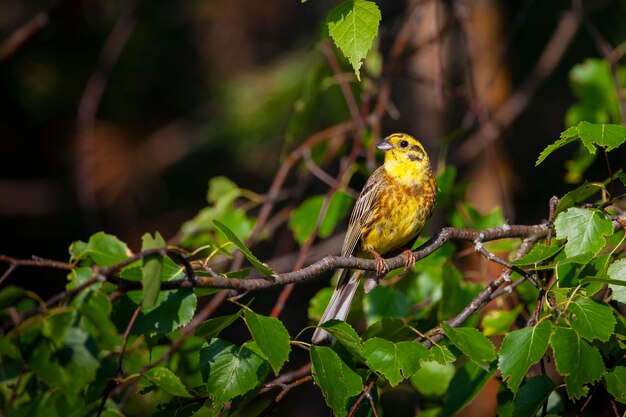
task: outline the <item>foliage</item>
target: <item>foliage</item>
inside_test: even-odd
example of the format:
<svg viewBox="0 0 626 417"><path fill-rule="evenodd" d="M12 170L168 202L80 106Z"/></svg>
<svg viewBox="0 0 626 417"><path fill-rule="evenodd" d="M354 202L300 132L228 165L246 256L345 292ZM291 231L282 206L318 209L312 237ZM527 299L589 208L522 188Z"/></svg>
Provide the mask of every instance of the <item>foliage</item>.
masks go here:
<svg viewBox="0 0 626 417"><path fill-rule="evenodd" d="M159 233L143 235L141 250L134 252L116 237L100 232L70 245L66 292L46 303L33 293L11 285L0 290L0 305L5 323L0 341L0 404L8 415L121 415L124 393L152 399L154 415L247 415L256 410L255 398L280 390L280 397L299 384L313 380L333 414L342 417L370 407L368 401L393 390L409 391L430 404L420 415L452 416L470 403L499 372L502 378L497 406L503 415L532 416L549 405L552 397L570 404L600 390L617 402L626 403L626 319L622 314L626 300L625 223L618 196L609 196L608 184L626 181L621 171L602 182L588 182L562 196L542 233L511 236L500 207L485 214L463 201L464 188L454 182L456 171L450 167L441 173L440 201L446 202L449 223L456 228L503 231L497 247L478 238L473 242L476 252L487 251L486 261L499 260L503 277L490 283L502 292L492 292L494 299L515 292L512 309L501 304L481 317L479 313L487 302L482 285L466 281L454 258L461 248L449 241L405 271L399 268L368 294L357 293L348 322L332 320L321 325L334 339L329 346L309 345L307 329L292 330L284 315L261 313L264 304L253 298L245 305L240 301L248 293L228 294L232 290L286 285L285 276L262 261L268 252L259 242L266 241L280 247L278 234L252 208L279 199L276 194L260 197L224 177L213 178L209 183L206 207L181 227L176 245L169 245ZM580 102L567 113L572 125L540 154L537 165L563 146L577 141L588 155L616 150L626 142L626 129L618 124L617 98L604 93L611 85L605 61L589 61L572 69L572 82ZM286 205L285 230L302 251L297 263L304 265L311 243L335 234L350 211L349 176L368 169L355 157L326 194L304 195ZM328 33L360 79L360 68L378 32L381 12L373 1L349 0L328 13ZM326 143L317 143L287 159L291 163L306 154L309 163L337 161L342 154ZM315 324L329 298L330 288L321 289L311 300L307 315ZM230 314L214 316L213 303L228 295ZM608 99L606 107L597 110L599 120L580 120ZM306 350L303 368L292 351ZM531 247L519 246L519 238L530 238ZM493 338L504 335L498 348ZM554 373L544 371L551 362Z"/></svg>
<svg viewBox="0 0 626 417"><path fill-rule="evenodd" d="M357 77L360 81L360 75L359 70L369 50L378 31L378 26L381 19L381 14L375 2L366 0L348 0L338 6L329 13L327 20L328 31L335 44L343 53L349 61L352 66Z"/></svg>
<svg viewBox="0 0 626 417"><path fill-rule="evenodd" d="M510 393L517 397L512 404L513 415L532 415L553 395L576 400L588 395L590 387L604 383L607 392L623 403L624 367L620 365L626 345L626 321L614 307L624 302L624 261L619 250L624 240L623 230L616 229L604 207L579 205L596 194L585 185L562 198L554 223L556 241L541 240L514 264L546 282L545 307L536 317L537 323L520 327L517 319L525 306L509 311L492 311L482 319L482 331L470 326L477 321L470 319L463 328L444 321L458 314L477 293L478 287L462 282L459 272L449 259L454 248L450 243L418 263L395 287L379 286L364 298L362 308L354 306L357 315L365 315L368 326L360 336L349 324L337 320L323 324L336 342L331 346L310 346L311 375L336 415L345 416L371 376L378 376L381 389L391 389L407 379L422 394L444 399L441 415L451 415L469 403L498 369ZM161 283L183 279L185 268L159 235L144 235L142 250L151 255L135 257L125 244L109 234L97 233L86 242L72 243L68 291L80 286L110 267L122 281L141 282L141 286L115 298L115 282L95 280L69 302L25 321L1 338L3 393L15 392L11 410L53 410L74 415L76 409L97 410L108 381L113 387L139 383L144 393L159 393L164 409L181 411L200 398L210 412L217 413L228 403L243 408L271 374L278 375L290 359L291 345L304 342L291 336L279 319L257 313L245 305L235 314L211 318L194 326L195 336L186 339L182 348L155 362L197 313L197 295L190 289L161 290ZM331 194L326 217L320 216L325 198L321 196L309 198L292 214L290 226L298 242L323 234L318 222L328 217L323 236L327 236L348 211L344 193ZM278 274L263 263L227 225L214 219L213 226L224 235L215 235L208 257L231 255L229 245L242 252L254 270L271 280ZM448 341L428 348L416 341L415 326L426 327L440 322ZM549 347L553 353L556 370L566 382L564 392L547 375L531 376L531 369L546 357ZM0 291L0 301L23 313L33 307L26 292L10 286ZM243 321L252 338L237 345L219 338L221 333ZM502 216L482 215L468 205L463 208L475 226L496 227ZM234 184L220 180L227 188L216 194L214 180L209 200L214 202L242 195ZM121 349L123 357L118 370L106 359ZM499 349L495 349L489 338L497 334L506 335ZM604 143L600 132L591 125L592 144ZM440 386L429 386L426 375L443 378ZM456 369L449 364L465 358L465 363ZM530 313L536 309L531 299L525 307ZM614 299L601 285L609 283ZM409 307L418 302L424 305L417 311ZM309 311L314 320L321 306ZM107 402L105 408L115 410L115 403ZM453 214L453 224L463 217ZM297 238L306 230L306 239ZM219 275L228 279L228 271Z"/></svg>

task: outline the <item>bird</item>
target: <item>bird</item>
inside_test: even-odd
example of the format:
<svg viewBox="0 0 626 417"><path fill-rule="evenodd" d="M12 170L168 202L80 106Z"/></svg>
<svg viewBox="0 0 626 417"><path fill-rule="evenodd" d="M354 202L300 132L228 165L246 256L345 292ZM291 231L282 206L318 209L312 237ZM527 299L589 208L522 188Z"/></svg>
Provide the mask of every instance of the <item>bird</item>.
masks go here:
<svg viewBox="0 0 626 417"><path fill-rule="evenodd" d="M415 255L405 246L417 238L425 223L431 216L435 206L437 187L428 156L422 144L416 138L404 133L395 133L388 136L375 146L384 152L384 163L372 173L364 185L352 211L340 256L347 257L352 256L376 259L376 271L372 280L372 273L358 270L352 272L348 269L341 270L337 284L329 303L311 339L312 344L322 344L329 338L329 334L319 326L332 319L345 321L360 280L364 275L368 277L363 288L368 293L390 270L382 255L392 253L404 247L405 263L405 270L415 264Z"/></svg>

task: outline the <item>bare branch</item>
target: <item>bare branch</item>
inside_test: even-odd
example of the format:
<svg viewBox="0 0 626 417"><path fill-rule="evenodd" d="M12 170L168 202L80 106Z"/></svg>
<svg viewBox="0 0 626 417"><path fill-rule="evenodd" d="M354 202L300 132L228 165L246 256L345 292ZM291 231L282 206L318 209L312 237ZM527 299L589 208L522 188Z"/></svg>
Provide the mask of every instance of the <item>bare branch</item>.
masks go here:
<svg viewBox="0 0 626 417"><path fill-rule="evenodd" d="M580 13L574 5L570 10L563 15L552 36L547 44L535 66L521 85L510 98L494 115L492 123L484 125L458 148L455 154L456 159L465 162L474 158L481 153L485 146L497 139L502 131L510 126L525 109L540 86L554 70L569 46L581 23Z"/></svg>
<svg viewBox="0 0 626 417"><path fill-rule="evenodd" d="M94 183L93 161L95 149L95 138L94 134L97 111L111 72L130 36L134 27L135 21L133 15L139 0L127 2L123 11L108 37L99 57L97 65L87 82L78 106L76 125L76 155L75 159L76 189L81 209L89 227L95 227L99 222L96 215L97 207L97 201Z"/></svg>
<svg viewBox="0 0 626 417"><path fill-rule="evenodd" d="M0 46L0 65L6 61L21 47L29 40L47 26L52 18L58 13L65 1L64 0L60 0L55 2L46 9L41 11L26 22L13 31Z"/></svg>
<svg viewBox="0 0 626 417"><path fill-rule="evenodd" d="M190 286L230 289L245 291L255 291L308 280L319 277L325 273L344 268L376 271L376 260L353 257L326 256L326 257L306 267L296 271L278 274L269 280L265 277L244 279L246 280L228 278L224 276L208 277L200 276L195 278L195 284L185 279L162 282L161 290L168 290L192 287ZM547 225L540 225L508 225L482 230L459 229L451 227L443 228L430 239L414 252L416 260L425 258L449 241L467 241L472 242L482 235L484 242L507 238L523 238L532 237L536 239L546 236L548 229ZM114 281L128 290L141 288L141 283L134 281L126 281L109 276L107 279ZM391 269L403 267L405 261L403 254L385 260ZM141 253L134 257L141 258Z"/></svg>

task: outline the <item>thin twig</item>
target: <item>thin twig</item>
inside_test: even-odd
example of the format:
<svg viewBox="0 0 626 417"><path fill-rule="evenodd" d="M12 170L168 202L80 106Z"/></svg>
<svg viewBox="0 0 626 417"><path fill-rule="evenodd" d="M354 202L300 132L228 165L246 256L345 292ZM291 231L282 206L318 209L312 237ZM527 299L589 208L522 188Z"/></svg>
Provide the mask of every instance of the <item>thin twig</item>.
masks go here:
<svg viewBox="0 0 626 417"><path fill-rule="evenodd" d="M441 34L442 32L440 28L439 8L444 6L439 0L433 0L434 13L433 26L434 41L433 44L434 66L434 71L433 75L437 107L441 110L444 105L444 97L443 68L441 52Z"/></svg>
<svg viewBox="0 0 626 417"><path fill-rule="evenodd" d="M17 266L18 265L11 263L7 269L0 278L0 286L17 268Z"/></svg>
<svg viewBox="0 0 626 417"><path fill-rule="evenodd" d="M123 375L123 359L127 346L131 330L138 317L142 307L138 305L133 314L127 326L123 336L123 344L118 359L116 369L110 380L104 388L99 408L97 413L97 417L100 417L103 411L107 401L115 387L119 383L115 380L119 375Z"/></svg>
<svg viewBox="0 0 626 417"><path fill-rule="evenodd" d="M497 279L492 281L455 317L445 322L452 327L458 327L473 314L489 302L495 298L496 291L503 285L511 281L510 275L513 271L508 268L504 268ZM434 328L426 333L427 339L418 338L425 347L430 347L444 338L445 334L438 328ZM536 235L531 235L522 242L513 259L518 259L528 253L537 239L544 236ZM503 291L501 294L507 293L509 291Z"/></svg>
<svg viewBox="0 0 626 417"><path fill-rule="evenodd" d="M23 365L20 370L19 374L16 380L9 396L7 400L6 399L5 410L1 412L3 417L7 415L8 410L10 410L19 390L20 385L26 372L28 368L26 365Z"/></svg>
<svg viewBox="0 0 626 417"><path fill-rule="evenodd" d="M550 246L554 227L553 226L553 222L556 209L557 206L559 202L559 198L556 196L554 196L550 198L549 205L549 216L548 223L550 227L549 226L548 232L546 238L546 246Z"/></svg>
<svg viewBox="0 0 626 417"><path fill-rule="evenodd" d="M564 13L555 30L534 67L522 83L505 104L496 111L493 118L493 122L480 128L477 132L472 135L457 149L454 159L463 162L471 160L482 153L486 145L496 140L501 131L509 127L525 109L541 85L554 70L573 39L580 25L580 13L574 5L570 10Z"/></svg>
<svg viewBox="0 0 626 417"><path fill-rule="evenodd" d="M280 193L290 171L300 158L315 145L336 136L344 134L351 130L355 127L353 120L340 123L319 131L308 138L298 147L289 154L279 168L267 194L267 201L262 205L254 227L249 237L246 242L247 246L255 244L261 232L268 221L273 208L275 199ZM243 255L238 255L232 265L233 270L240 269L243 262Z"/></svg>
<svg viewBox="0 0 626 417"><path fill-rule="evenodd" d="M71 270L73 268L69 263L46 259L42 258L30 259L19 259L11 257L6 255L0 254L0 262L10 263L11 265L20 266L37 267L67 270Z"/></svg>
<svg viewBox="0 0 626 417"><path fill-rule="evenodd" d="M75 159L76 181L76 190L82 212L87 225L92 228L97 228L99 223L97 215L97 200L94 174L95 134L96 117L99 105L108 81L111 72L131 34L135 23L134 12L140 0L134 0L127 3L122 3L125 7L109 35L102 50L95 68L88 80L78 106L76 125L76 152Z"/></svg>
<svg viewBox="0 0 626 417"><path fill-rule="evenodd" d="M198 326L212 315L213 313L221 304L226 298L228 294L225 290L217 294L196 314L192 320L179 331L179 338L173 341L165 352L158 358L156 360L140 369L136 374L138 376L142 375L149 370L159 365L169 359L173 353L177 351L188 338L192 336ZM122 388L128 384L132 385L137 382L137 378L132 379L128 379L114 387L110 395L111 396L119 392Z"/></svg>
<svg viewBox="0 0 626 417"><path fill-rule="evenodd" d="M548 284L546 275L546 271L543 271L540 283L541 286L538 294L534 311L526 323L526 328L537 324L544 307L546 288L548 288ZM554 196L549 200L549 212L548 223L549 227L547 236L546 237L546 245L550 247L551 239L554 227L554 215L559 201L558 197Z"/></svg>
<svg viewBox="0 0 626 417"><path fill-rule="evenodd" d="M328 40L325 40L320 43L320 48L330 66L338 80L340 89L348 107L350 114L358 132L362 132L365 127L365 124L361 115L355 98L350 86L344 78L339 76L342 72L340 65Z"/></svg>
<svg viewBox="0 0 626 417"><path fill-rule="evenodd" d="M366 384L363 390L353 405L350 410L347 417L354 417L356 414L364 398L370 396L370 392L376 382L378 378L376 374L372 374L369 380ZM370 403L373 404L373 401Z"/></svg>
<svg viewBox="0 0 626 417"><path fill-rule="evenodd" d="M50 20L57 15L61 8L66 2L66 0L58 0L46 9L39 12L26 22L13 31L0 46L0 66L11 57L17 50L49 24Z"/></svg>
<svg viewBox="0 0 626 417"><path fill-rule="evenodd" d="M298 369L282 374L274 380L264 385L264 387L260 390L259 394L264 394L276 387L280 387L281 391L269 405L264 410L259 413L257 417L261 417L271 415L278 402L280 402L289 391L295 387L296 387L312 380L313 378L311 374L311 363L309 362Z"/></svg>
<svg viewBox="0 0 626 417"><path fill-rule="evenodd" d="M96 283L102 280L100 276L95 276L82 284L70 290L64 291L53 296L47 300L44 304L23 313L19 316L19 320L9 323L4 324L0 329L5 332L13 328L25 320L38 314L42 314L49 308L55 305L65 299L70 298Z"/></svg>

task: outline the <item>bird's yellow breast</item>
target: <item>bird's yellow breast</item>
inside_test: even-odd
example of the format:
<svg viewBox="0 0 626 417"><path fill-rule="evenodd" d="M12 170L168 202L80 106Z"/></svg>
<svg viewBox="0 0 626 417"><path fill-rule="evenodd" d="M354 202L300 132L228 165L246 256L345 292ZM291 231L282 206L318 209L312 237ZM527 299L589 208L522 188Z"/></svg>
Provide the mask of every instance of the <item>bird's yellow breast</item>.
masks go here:
<svg viewBox="0 0 626 417"><path fill-rule="evenodd" d="M371 220L364 225L361 232L361 251L374 251L380 254L384 254L406 245L417 236L432 213L435 201L436 185L432 172L428 170L412 177L414 181L407 183L397 180L390 174L385 175L384 189L377 202L373 206Z"/></svg>

